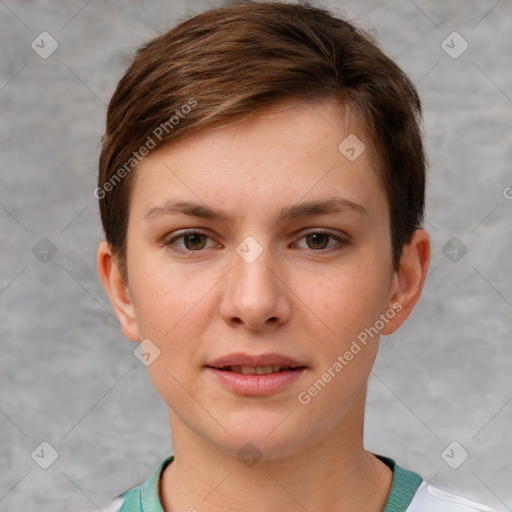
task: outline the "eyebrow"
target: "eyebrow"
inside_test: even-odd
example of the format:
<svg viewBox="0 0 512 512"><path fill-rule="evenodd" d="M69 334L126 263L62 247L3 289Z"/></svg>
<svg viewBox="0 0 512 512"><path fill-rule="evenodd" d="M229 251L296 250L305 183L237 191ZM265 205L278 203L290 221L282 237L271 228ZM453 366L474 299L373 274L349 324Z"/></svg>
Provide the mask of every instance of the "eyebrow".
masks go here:
<svg viewBox="0 0 512 512"><path fill-rule="evenodd" d="M277 223L289 219L294 219L323 214L342 213L348 210L352 211L356 213L368 216L368 211L363 206L345 198L339 197L326 198L328 199L305 202L287 207L283 208L278 215ZM231 223L235 220L232 216L220 210L206 206L206 205L190 201L180 201L168 200L163 205L152 207L145 215L143 220L148 221L163 215L183 214L200 218L211 219L217 219L225 223Z"/></svg>

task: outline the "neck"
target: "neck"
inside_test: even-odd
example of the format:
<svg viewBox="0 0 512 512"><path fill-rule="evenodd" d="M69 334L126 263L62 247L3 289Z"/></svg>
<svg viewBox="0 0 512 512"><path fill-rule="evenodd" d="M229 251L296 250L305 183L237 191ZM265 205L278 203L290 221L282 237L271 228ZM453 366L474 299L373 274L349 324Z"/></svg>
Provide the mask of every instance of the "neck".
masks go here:
<svg viewBox="0 0 512 512"><path fill-rule="evenodd" d="M358 421L336 426L316 442L300 450L280 458L244 461L211 444L191 431L170 412L175 458L164 472L161 483L161 500L165 512L188 511L214 512L220 510L224 512L239 511L295 512L299 510L345 512L357 509L373 512L379 512L384 509L391 486L392 472L389 467L363 448L364 398L359 404L355 404Z"/></svg>

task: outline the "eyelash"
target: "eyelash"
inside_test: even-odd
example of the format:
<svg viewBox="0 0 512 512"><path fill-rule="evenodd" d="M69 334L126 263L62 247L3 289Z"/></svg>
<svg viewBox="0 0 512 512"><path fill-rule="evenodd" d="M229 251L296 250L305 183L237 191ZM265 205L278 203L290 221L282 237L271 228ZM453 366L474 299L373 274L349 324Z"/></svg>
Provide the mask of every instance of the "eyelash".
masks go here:
<svg viewBox="0 0 512 512"><path fill-rule="evenodd" d="M179 248L174 244L175 241L191 235L203 235L209 238L211 238L210 234L201 230L195 229L183 230L178 234L166 239L163 243L163 245L183 254L187 254L200 253L206 249L191 250ZM326 235L338 242L338 250L350 244L349 240L338 236L326 231L318 231L311 231L304 234L298 239L300 240L314 234L319 234ZM314 252L325 252L333 250L336 250L336 244L335 246L319 249L309 249Z"/></svg>

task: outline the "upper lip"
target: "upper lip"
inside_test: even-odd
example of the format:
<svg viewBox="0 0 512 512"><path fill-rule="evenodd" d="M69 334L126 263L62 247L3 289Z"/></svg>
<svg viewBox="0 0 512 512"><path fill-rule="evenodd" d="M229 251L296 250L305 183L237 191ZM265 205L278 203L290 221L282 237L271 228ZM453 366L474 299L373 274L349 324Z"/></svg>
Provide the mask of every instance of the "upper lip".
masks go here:
<svg viewBox="0 0 512 512"><path fill-rule="evenodd" d="M293 368L304 367L304 364L290 357L283 355L272 353L254 355L243 353L232 353L215 360L207 364L206 366L217 368L222 368L228 366L238 366L261 367L277 365L288 366Z"/></svg>

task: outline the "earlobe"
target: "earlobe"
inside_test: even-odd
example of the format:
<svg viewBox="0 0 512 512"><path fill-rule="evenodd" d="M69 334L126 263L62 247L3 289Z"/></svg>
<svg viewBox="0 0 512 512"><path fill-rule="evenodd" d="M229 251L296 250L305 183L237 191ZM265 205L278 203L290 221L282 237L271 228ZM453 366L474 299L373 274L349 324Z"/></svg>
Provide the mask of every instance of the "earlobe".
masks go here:
<svg viewBox="0 0 512 512"><path fill-rule="evenodd" d="M117 262L113 256L109 245L106 240L102 240L99 244L97 258L97 267L100 278L108 294L114 310L120 322L123 333L130 341L140 341L140 338L136 321L134 305L130 296L129 290L118 268Z"/></svg>
<svg viewBox="0 0 512 512"><path fill-rule="evenodd" d="M422 292L430 262L431 249L429 236L425 230L419 229L414 232L411 242L403 250L400 267L396 272L394 276L394 283L392 295L389 302L389 307L394 309L397 312L393 319L387 323L381 333L387 335L392 333L398 329L405 321L411 313L418 301Z"/></svg>

